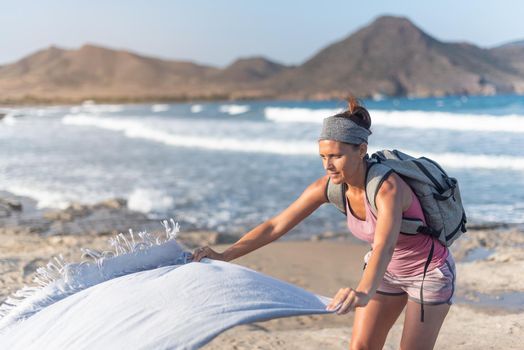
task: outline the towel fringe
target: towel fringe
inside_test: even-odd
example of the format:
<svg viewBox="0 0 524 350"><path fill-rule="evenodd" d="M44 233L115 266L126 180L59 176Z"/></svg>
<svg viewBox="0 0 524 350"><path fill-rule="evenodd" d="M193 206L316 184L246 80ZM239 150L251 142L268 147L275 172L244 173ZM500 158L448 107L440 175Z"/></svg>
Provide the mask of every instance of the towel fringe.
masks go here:
<svg viewBox="0 0 524 350"><path fill-rule="evenodd" d="M0 306L0 330L2 326L2 321L11 313L31 299L38 296L38 304L43 307L48 306L43 304L53 303L57 300L49 295L40 295L44 289L53 287L58 289L66 296L77 292L88 287L69 280L68 269L73 266L79 269L85 268L91 265L96 266L104 281L103 270L104 262L111 258L143 251L155 246L159 246L176 238L181 226L171 218L160 222L165 230L165 236L152 237L154 236L144 230L135 234L131 228L126 234L120 233L108 239L109 250L100 251L92 248L80 248L81 253L81 261L74 264L65 260L62 254L52 257L47 264L36 269L36 273L32 281L37 286L25 286L10 295ZM121 275L134 272L132 268L127 270L124 266L121 271ZM187 262L187 256L183 254L179 258L181 264Z"/></svg>

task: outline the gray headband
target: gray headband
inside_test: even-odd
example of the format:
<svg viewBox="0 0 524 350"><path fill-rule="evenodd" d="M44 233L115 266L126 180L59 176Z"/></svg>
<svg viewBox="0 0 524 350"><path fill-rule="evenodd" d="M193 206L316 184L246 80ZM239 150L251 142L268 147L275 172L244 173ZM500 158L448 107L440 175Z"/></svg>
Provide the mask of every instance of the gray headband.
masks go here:
<svg viewBox="0 0 524 350"><path fill-rule="evenodd" d="M352 144L368 143L368 136L371 135L371 131L365 128L360 126L351 120L343 117L331 116L323 120L323 127L320 135L319 140L332 140Z"/></svg>

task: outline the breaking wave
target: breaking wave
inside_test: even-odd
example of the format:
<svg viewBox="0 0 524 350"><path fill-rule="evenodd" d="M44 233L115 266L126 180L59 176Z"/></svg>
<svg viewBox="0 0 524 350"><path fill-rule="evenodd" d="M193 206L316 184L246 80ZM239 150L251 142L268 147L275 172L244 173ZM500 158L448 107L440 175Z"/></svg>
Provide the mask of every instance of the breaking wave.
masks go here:
<svg viewBox="0 0 524 350"><path fill-rule="evenodd" d="M394 111L370 110L373 125L377 125L396 128L431 129L439 129L465 131L499 132L518 133L524 133L524 116L515 114L502 116L448 113L444 112L410 111ZM267 107L264 111L265 118L273 122L288 123L321 123L324 118L335 114L341 111L336 109L281 108L277 107Z"/></svg>
<svg viewBox="0 0 524 350"><path fill-rule="evenodd" d="M255 153L266 153L284 155L293 155L314 156L318 154L318 147L315 141L301 140L286 140L261 138L257 139L246 139L230 137L215 137L175 134L162 130L149 127L143 123L136 121L80 115L70 116L64 116L62 122L67 125L86 126L121 132L127 137L144 139L176 147L186 147L224 151ZM497 155L473 154L456 152L440 153L421 152L414 150L404 150L402 151L417 157L423 155L435 160L445 167L468 169L508 169L520 171L524 170L524 157L519 157L501 154ZM369 150L371 153L384 147L376 147Z"/></svg>

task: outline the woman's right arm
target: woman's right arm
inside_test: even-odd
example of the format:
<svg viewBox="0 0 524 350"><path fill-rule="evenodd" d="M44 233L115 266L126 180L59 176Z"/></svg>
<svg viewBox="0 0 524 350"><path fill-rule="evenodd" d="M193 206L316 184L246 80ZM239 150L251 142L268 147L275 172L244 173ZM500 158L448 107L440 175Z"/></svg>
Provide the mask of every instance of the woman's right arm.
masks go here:
<svg viewBox="0 0 524 350"><path fill-rule="evenodd" d="M250 231L222 253L218 253L208 247L196 249L193 255L193 261L199 261L204 257L220 260L230 261L249 253L279 238L290 230L317 209L318 207L327 202L325 193L328 177L327 175L309 185L297 199L281 213L259 225Z"/></svg>

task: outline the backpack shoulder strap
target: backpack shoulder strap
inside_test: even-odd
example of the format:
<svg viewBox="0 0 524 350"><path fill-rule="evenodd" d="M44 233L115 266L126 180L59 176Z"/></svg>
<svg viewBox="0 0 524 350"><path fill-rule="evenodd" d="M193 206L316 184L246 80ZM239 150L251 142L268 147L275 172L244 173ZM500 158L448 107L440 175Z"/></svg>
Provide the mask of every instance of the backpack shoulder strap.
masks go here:
<svg viewBox="0 0 524 350"><path fill-rule="evenodd" d="M345 215L347 215L346 210L346 206L345 193L347 189L345 184L336 184L332 183L329 177L326 188L326 197L328 201L332 204L340 211Z"/></svg>
<svg viewBox="0 0 524 350"><path fill-rule="evenodd" d="M371 160L368 166L368 171L366 177L366 196L372 212L376 217L378 212L376 204L376 196L382 184L395 170L377 160ZM402 218L400 233L409 234L415 234L423 232L426 227L423 222L419 219Z"/></svg>
<svg viewBox="0 0 524 350"><path fill-rule="evenodd" d="M370 208L375 216L377 215L376 196L383 182L388 178L390 174L395 171L393 169L377 161L370 161L368 165L366 177L366 198L370 204Z"/></svg>

